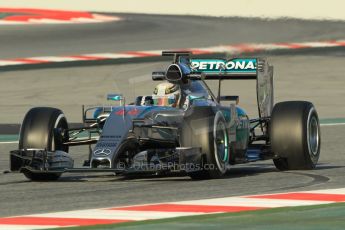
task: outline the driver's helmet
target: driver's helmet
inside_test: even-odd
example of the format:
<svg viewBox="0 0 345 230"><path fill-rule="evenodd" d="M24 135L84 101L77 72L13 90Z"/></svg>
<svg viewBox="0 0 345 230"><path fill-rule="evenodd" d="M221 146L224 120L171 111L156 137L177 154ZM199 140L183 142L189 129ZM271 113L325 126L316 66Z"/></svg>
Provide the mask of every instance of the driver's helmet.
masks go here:
<svg viewBox="0 0 345 230"><path fill-rule="evenodd" d="M170 83L169 82L165 82L157 85L154 90L152 97L154 105L159 106L167 106L176 107L179 105L181 96L181 90L179 85Z"/></svg>

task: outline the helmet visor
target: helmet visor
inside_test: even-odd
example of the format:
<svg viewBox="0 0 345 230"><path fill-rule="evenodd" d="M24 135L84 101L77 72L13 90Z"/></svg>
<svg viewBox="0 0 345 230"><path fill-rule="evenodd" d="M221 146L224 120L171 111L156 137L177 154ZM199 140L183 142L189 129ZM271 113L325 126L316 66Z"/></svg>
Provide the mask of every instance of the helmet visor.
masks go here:
<svg viewBox="0 0 345 230"><path fill-rule="evenodd" d="M154 105L157 106L174 106L176 103L176 99L175 95L170 95L168 96L154 96L152 97Z"/></svg>

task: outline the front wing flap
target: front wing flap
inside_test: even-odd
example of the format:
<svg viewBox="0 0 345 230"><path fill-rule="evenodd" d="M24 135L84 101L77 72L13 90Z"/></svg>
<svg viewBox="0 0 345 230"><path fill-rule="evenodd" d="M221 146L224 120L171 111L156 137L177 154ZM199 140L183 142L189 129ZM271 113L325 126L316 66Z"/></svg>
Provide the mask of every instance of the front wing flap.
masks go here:
<svg viewBox="0 0 345 230"><path fill-rule="evenodd" d="M200 148L183 147L181 148L170 149L171 155L167 158L166 153L163 158L161 154L165 151L164 149L150 150L151 151L156 151L154 161L151 153L150 158L144 157L142 161L138 161L128 167L108 168L93 168L89 167L75 168L73 166L74 161L69 154L62 151L55 151L53 152L42 149L27 149L15 150L10 152L10 159L11 171L18 171L20 172L29 171L33 173L55 173L59 174L69 172L69 173L92 172L110 172L123 175L128 174L158 174L161 172L168 172L175 171L190 172L202 170L202 156Z"/></svg>

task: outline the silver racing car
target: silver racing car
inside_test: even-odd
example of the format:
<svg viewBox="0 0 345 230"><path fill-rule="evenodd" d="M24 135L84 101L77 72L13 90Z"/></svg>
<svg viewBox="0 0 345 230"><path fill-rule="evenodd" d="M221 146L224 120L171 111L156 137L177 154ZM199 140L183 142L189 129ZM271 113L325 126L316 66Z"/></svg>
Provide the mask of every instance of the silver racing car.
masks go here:
<svg viewBox="0 0 345 230"><path fill-rule="evenodd" d="M64 172L112 172L117 175L140 174L164 174L177 171L187 175L194 179L221 178L232 165L262 160L273 159L274 164L278 170L305 169L313 169L317 164L320 153L320 129L318 115L312 103L305 101L289 101L273 104L273 67L269 65L265 59L258 58L208 59L192 58L188 52L163 52L163 56L173 56L173 62L167 66L165 71L153 72L152 79L159 82L152 95L138 96L133 103L126 104L124 96L120 94L109 94L108 100L118 101L118 106L83 108L83 127L70 128L66 118L61 110L55 108L37 107L28 111L21 125L18 149L10 152L10 162L11 170L20 172L32 180L57 180ZM235 95L223 95L220 84L225 80L256 80L257 101L259 114L258 118L250 119L243 109L238 105L239 97ZM75 168L70 147L78 145L89 145L89 151L85 153L86 158L83 167ZM214 94L204 80L214 80L219 82L218 92ZM223 101L228 101L227 106Z"/></svg>

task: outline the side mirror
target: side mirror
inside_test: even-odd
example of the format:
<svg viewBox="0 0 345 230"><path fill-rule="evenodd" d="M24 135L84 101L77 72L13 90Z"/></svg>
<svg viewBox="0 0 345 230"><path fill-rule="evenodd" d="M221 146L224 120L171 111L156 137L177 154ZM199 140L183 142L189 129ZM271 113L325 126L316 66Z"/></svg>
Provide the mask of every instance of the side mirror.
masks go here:
<svg viewBox="0 0 345 230"><path fill-rule="evenodd" d="M108 94L107 96L107 100L116 101L120 101L124 100L124 96L123 98L122 94Z"/></svg>
<svg viewBox="0 0 345 230"><path fill-rule="evenodd" d="M121 94L108 94L107 96L107 100L115 101L119 101L120 102L120 106L124 106L125 108L125 97Z"/></svg>

